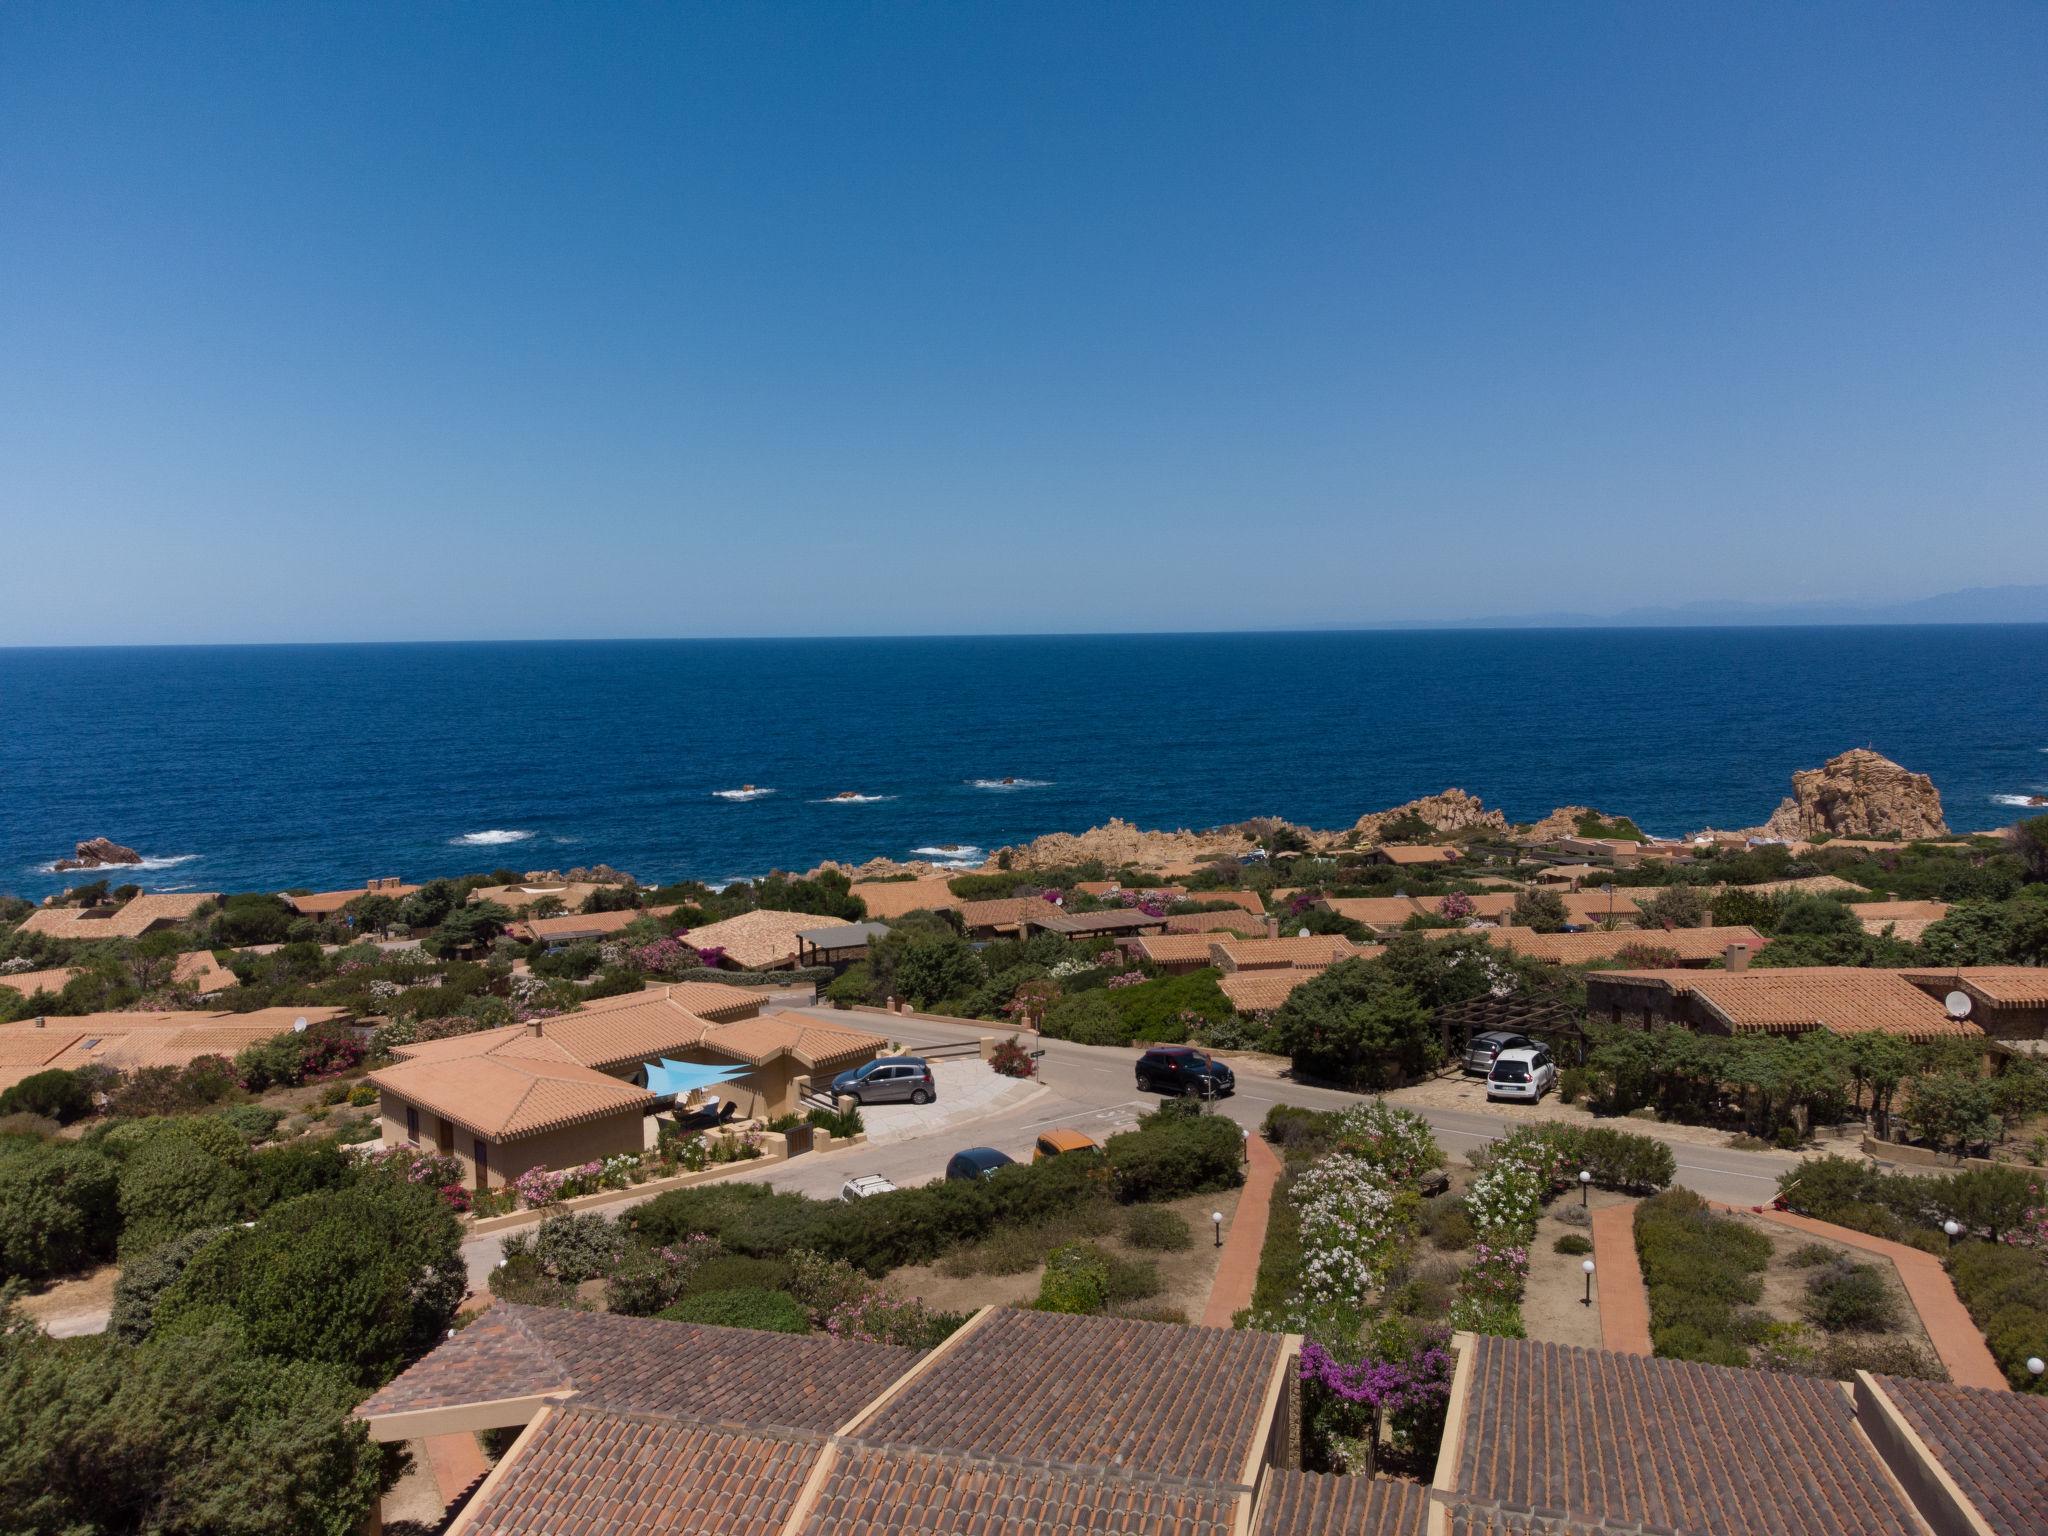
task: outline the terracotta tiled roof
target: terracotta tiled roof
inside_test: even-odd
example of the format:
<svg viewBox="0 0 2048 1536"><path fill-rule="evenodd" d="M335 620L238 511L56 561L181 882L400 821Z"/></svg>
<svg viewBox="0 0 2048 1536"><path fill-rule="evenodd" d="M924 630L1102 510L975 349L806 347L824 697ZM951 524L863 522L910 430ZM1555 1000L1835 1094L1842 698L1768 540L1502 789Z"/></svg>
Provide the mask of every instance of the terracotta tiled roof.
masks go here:
<svg viewBox="0 0 2048 1536"><path fill-rule="evenodd" d="M657 1414L740 1428L828 1432L847 1422L917 1361L917 1352L888 1345L498 1303L387 1384L355 1410L363 1418L571 1391L585 1404L622 1412Z"/></svg>
<svg viewBox="0 0 2048 1536"><path fill-rule="evenodd" d="M1253 1446L1263 1393L1284 1349L1280 1335L1003 1309L994 1313L920 1375L860 1430L868 1443L1003 1458L1013 1464L1115 1466L1127 1474L1150 1473L1236 1487Z"/></svg>
<svg viewBox="0 0 2048 1536"><path fill-rule="evenodd" d="M596 1411L572 1403L554 1410L501 1480L487 1487L469 1513L464 1536L552 1536L564 1532L625 1532L645 1536L776 1536L826 1446L820 1438L795 1439Z"/></svg>
<svg viewBox="0 0 2048 1536"><path fill-rule="evenodd" d="M541 1036L560 1046L577 1064L601 1071L646 1062L699 1043L713 1026L709 1020L683 1004L674 994L676 989L666 987L591 1001L570 1012L545 1019L540 1024ZM424 1047L403 1047L394 1053L411 1059L431 1054L440 1046L459 1052L463 1042L480 1038L475 1035L434 1042ZM526 1034L525 1026L511 1026L512 1031ZM503 1030L486 1032L502 1036Z"/></svg>
<svg viewBox="0 0 2048 1536"><path fill-rule="evenodd" d="M962 904L951 892L948 882L950 877L934 876L904 881L867 881L854 883L850 891L865 903L870 919L893 920L916 910L958 910Z"/></svg>
<svg viewBox="0 0 2048 1536"><path fill-rule="evenodd" d="M1974 966L1936 974L1944 985L1951 985L1972 995L1978 1002L1996 1007L2048 1007L2048 968L2025 966ZM1914 979L1919 982L1921 973L1916 973Z"/></svg>
<svg viewBox="0 0 2048 1536"><path fill-rule="evenodd" d="M1259 1499L1252 1536L1425 1536L1430 1491L1424 1484L1370 1476L1344 1476L1275 1468L1267 1474Z"/></svg>
<svg viewBox="0 0 2048 1536"><path fill-rule="evenodd" d="M711 1030L700 1043L703 1048L758 1065L787 1054L808 1067L816 1068L872 1059L889 1043L883 1037L797 1013L786 1013L743 1020Z"/></svg>
<svg viewBox="0 0 2048 1536"><path fill-rule="evenodd" d="M1266 905L1257 893L1247 890L1218 889L1187 892L1184 899L1205 905L1229 904L1256 915L1263 915L1266 910Z"/></svg>
<svg viewBox="0 0 2048 1536"><path fill-rule="evenodd" d="M1923 1528L1856 1427L1850 1400L1839 1384L1821 1379L1480 1336L1477 1340L1456 1479L1456 1500L1625 1529L1634 1528L1697 1536L1745 1536L1765 1529L1778 1536L1918 1536Z"/></svg>
<svg viewBox="0 0 2048 1536"><path fill-rule="evenodd" d="M1611 894L1595 889L1563 892L1558 893L1565 907L1570 920L1575 926L1591 928L1611 923L1619 927L1635 927L1639 921L1640 915L1635 905L1636 895L1628 888L1617 887ZM1644 895L1655 894L1645 890Z"/></svg>
<svg viewBox="0 0 2048 1536"><path fill-rule="evenodd" d="M52 1068L71 1070L90 1065L101 1065L128 1072L150 1066L183 1066L203 1055L232 1055L244 1048L292 1029L300 1017L313 1024L345 1020L348 1011L337 1007L277 1007L245 1013L174 1011L97 1013L48 1019L42 1031L30 1020L0 1026L0 1087L9 1086L33 1069ZM37 1056L40 1040L61 1036L67 1043L58 1053L43 1056L36 1068L6 1060L10 1054Z"/></svg>
<svg viewBox="0 0 2048 1536"><path fill-rule="evenodd" d="M614 1115L639 1115L654 1107L656 1096L579 1063L565 1045L517 1025L408 1047L397 1064L368 1075L371 1082L407 1102L438 1114L493 1143L515 1140Z"/></svg>
<svg viewBox="0 0 2048 1536"><path fill-rule="evenodd" d="M1323 904L1339 915L1374 929L1382 931L1401 928L1410 918L1420 915L1434 915L1434 908L1427 912L1416 899L1407 897L1328 897Z"/></svg>
<svg viewBox="0 0 2048 1536"><path fill-rule="evenodd" d="M759 909L688 931L684 941L696 948L718 947L724 951L728 959L745 970L772 969L795 962L799 951L797 933L820 926L819 915Z"/></svg>
<svg viewBox="0 0 2048 1536"><path fill-rule="evenodd" d="M1218 985L1237 1013L1252 1014L1270 1012L1278 1008L1301 986L1323 974L1321 969L1287 967L1248 970L1225 974L1218 978ZM1385 952L1383 946L1362 945L1356 948L1351 958L1374 959Z"/></svg>
<svg viewBox="0 0 2048 1536"><path fill-rule="evenodd" d="M40 991L56 994L74 977L82 973L81 967L58 967L47 969L0 973L0 988L11 989L25 999Z"/></svg>
<svg viewBox="0 0 2048 1536"><path fill-rule="evenodd" d="M528 941L554 944L589 938L600 938L618 933L643 916L660 915L648 909L623 909L590 914L570 913L553 917L523 919L507 925L507 931L514 936Z"/></svg>
<svg viewBox="0 0 2048 1536"><path fill-rule="evenodd" d="M23 921L17 932L36 933L63 940L88 940L115 937L136 938L156 927L188 920L200 906L219 899L218 893L161 893L139 895L119 907L78 908L74 907L39 908Z"/></svg>
<svg viewBox="0 0 2048 1536"><path fill-rule="evenodd" d="M1949 904L1941 901L1925 900L1854 902L1849 908L1867 927L1874 921L1885 921L1914 919L1939 920L1948 914Z"/></svg>
<svg viewBox="0 0 2048 1536"><path fill-rule="evenodd" d="M969 930L1014 927L1027 918L1036 921L1061 915L1061 908L1036 897L1022 897L963 902L960 907L964 924Z"/></svg>
<svg viewBox="0 0 2048 1536"><path fill-rule="evenodd" d="M2048 1531L2048 1399L2033 1395L1879 1376L1874 1379L1997 1536L2037 1536Z"/></svg>
<svg viewBox="0 0 2048 1536"><path fill-rule="evenodd" d="M30 1021L0 1029L0 1068L23 1068L29 1070L13 1074L11 1078L0 1074L0 1084L8 1084L33 1071L43 1069L85 1036L77 1027L67 1027L67 1021L59 1018L39 1029Z"/></svg>
<svg viewBox="0 0 2048 1536"><path fill-rule="evenodd" d="M1818 1028L1845 1035L1880 1032L1915 1040L1980 1037L1982 1030L1971 1021L1949 1019L1940 1000L1912 984L1905 972L1853 967L1802 967L1741 971L1629 971L1602 973L1592 980L1660 983L1678 997L1688 996L1733 1033L1795 1033Z"/></svg>
<svg viewBox="0 0 2048 1536"><path fill-rule="evenodd" d="M199 950L180 955L174 969L174 978L177 982L191 986L200 996L225 990L238 984L234 973L220 964L211 951Z"/></svg>
<svg viewBox="0 0 2048 1536"><path fill-rule="evenodd" d="M1169 932L1164 934L1142 935L1129 941L1129 947L1141 957L1157 965L1200 968L1213 964L1211 948L1215 936L1208 932L1184 933Z"/></svg>
<svg viewBox="0 0 2048 1536"><path fill-rule="evenodd" d="M1298 936L1250 939L1216 938L1211 940L1211 951L1218 964L1227 971L1286 968L1319 970L1354 956L1354 947L1349 940L1333 935L1312 935L1306 939Z"/></svg>
<svg viewBox="0 0 2048 1536"><path fill-rule="evenodd" d="M375 894L400 899L419 890L420 886L395 879L380 879L357 888L300 895L285 895L279 898L301 915L318 917L333 916L354 901L368 895Z"/></svg>
<svg viewBox="0 0 2048 1536"><path fill-rule="evenodd" d="M1229 1536L1239 1499L1221 1490L1100 1475L1092 1472L1029 1468L911 1452L848 1447L839 1454L811 1515L801 1528L802 1536L1098 1536Z"/></svg>
<svg viewBox="0 0 2048 1536"><path fill-rule="evenodd" d="M1265 920L1246 912L1235 911L1170 915L1166 919L1166 932L1173 934L1184 934L1219 932L1233 932L1246 936L1262 936L1266 928Z"/></svg>
<svg viewBox="0 0 2048 1536"><path fill-rule="evenodd" d="M1507 926L1483 930L1489 941L1531 958L1566 965L1615 959L1626 948L1651 948L1674 951L1682 960L1705 962L1722 958L1729 945L1745 945L1753 955L1761 951L1769 941L1750 927L1713 927L1558 933L1545 933L1527 928Z"/></svg>
<svg viewBox="0 0 2048 1536"><path fill-rule="evenodd" d="M579 881L534 881L517 884L483 887L471 891L469 900L474 903L492 902L519 914L550 895L561 902L566 914L579 913L585 901L596 892L618 890L621 886Z"/></svg>
<svg viewBox="0 0 2048 1536"><path fill-rule="evenodd" d="M1112 881L1084 881L1075 883L1074 889L1080 893L1099 898L1126 891L1142 896L1155 896L1167 901L1181 901L1190 897L1185 887L1177 885L1138 885L1128 886ZM1206 901L1215 896L1233 900L1244 893L1217 893L1203 892L1197 899Z"/></svg>
<svg viewBox="0 0 2048 1536"><path fill-rule="evenodd" d="M1460 856L1458 850L1449 846L1435 845L1381 844L1372 852L1390 863L1406 866L1449 863L1456 862Z"/></svg>
<svg viewBox="0 0 2048 1536"><path fill-rule="evenodd" d="M711 1022L722 1023L753 1017L760 1012L764 1001L763 993L755 989L708 981L694 981L667 984L659 988L671 1001Z"/></svg>

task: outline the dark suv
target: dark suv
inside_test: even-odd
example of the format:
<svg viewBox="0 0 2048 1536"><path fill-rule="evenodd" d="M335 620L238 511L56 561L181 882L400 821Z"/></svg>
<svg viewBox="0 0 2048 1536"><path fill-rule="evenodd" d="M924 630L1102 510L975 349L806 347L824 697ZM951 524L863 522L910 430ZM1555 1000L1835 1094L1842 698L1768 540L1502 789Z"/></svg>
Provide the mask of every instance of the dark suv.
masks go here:
<svg viewBox="0 0 2048 1536"><path fill-rule="evenodd" d="M1234 1093L1235 1077L1230 1068L1203 1051L1188 1046L1159 1046L1145 1051L1136 1064L1136 1086L1140 1091L1214 1098Z"/></svg>

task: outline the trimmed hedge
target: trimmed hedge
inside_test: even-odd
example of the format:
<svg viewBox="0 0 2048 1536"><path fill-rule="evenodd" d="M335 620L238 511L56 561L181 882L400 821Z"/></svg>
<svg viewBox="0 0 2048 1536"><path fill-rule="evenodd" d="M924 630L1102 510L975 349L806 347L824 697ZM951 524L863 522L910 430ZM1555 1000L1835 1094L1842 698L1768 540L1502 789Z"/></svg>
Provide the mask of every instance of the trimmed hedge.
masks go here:
<svg viewBox="0 0 2048 1536"><path fill-rule="evenodd" d="M1605 1127L1587 1127L1552 1121L1545 1128L1545 1138L1566 1158L1568 1176L1575 1181L1578 1170L1590 1171L1598 1187L1643 1194L1669 1188L1676 1174L1675 1155L1669 1143L1653 1137Z"/></svg>
<svg viewBox="0 0 2048 1536"><path fill-rule="evenodd" d="M786 1292L755 1289L734 1289L688 1295L657 1315L667 1320L804 1335L810 1331L809 1317L803 1306Z"/></svg>
<svg viewBox="0 0 2048 1536"><path fill-rule="evenodd" d="M2048 1357L2048 1264L2039 1250L1986 1243L1967 1243L1956 1247L1948 1266L1956 1288L2013 1388L2038 1392L2048 1390L2048 1378L2035 1378L2024 1363L2031 1356Z"/></svg>
<svg viewBox="0 0 2048 1536"><path fill-rule="evenodd" d="M1737 1309L1756 1304L1761 1294L1760 1276L1772 1249L1768 1238L1732 1220L1714 1215L1699 1196L1681 1188L1646 1200L1637 1207L1634 1222L1635 1240L1648 1292L1653 1347L1657 1356L1736 1366L1749 1364L1748 1344L1759 1329L1758 1319Z"/></svg>

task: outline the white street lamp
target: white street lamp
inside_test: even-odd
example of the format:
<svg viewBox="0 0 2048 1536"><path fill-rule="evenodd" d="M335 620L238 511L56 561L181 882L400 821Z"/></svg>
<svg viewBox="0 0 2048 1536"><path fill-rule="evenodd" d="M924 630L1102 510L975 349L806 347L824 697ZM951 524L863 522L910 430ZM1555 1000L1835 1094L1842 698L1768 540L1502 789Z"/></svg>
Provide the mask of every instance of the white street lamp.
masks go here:
<svg viewBox="0 0 2048 1536"><path fill-rule="evenodd" d="M2040 1377L2048 1368L2048 1362L2044 1362L2041 1357L2035 1356L2027 1358L2026 1365L2029 1372L2036 1377Z"/></svg>
<svg viewBox="0 0 2048 1536"><path fill-rule="evenodd" d="M1224 1218L1222 1212L1216 1210L1212 1215L1212 1222L1216 1247L1220 1248L1222 1244L1221 1230Z"/></svg>
<svg viewBox="0 0 2048 1536"><path fill-rule="evenodd" d="M1582 1192L1582 1208L1587 1208L1589 1204L1589 1192L1593 1177L1592 1173L1588 1170L1582 1170L1578 1176Z"/></svg>
<svg viewBox="0 0 2048 1536"><path fill-rule="evenodd" d="M1591 1289L1596 1266L1593 1259L1589 1258L1583 1261L1581 1267L1585 1277L1585 1290L1584 1305L1590 1307L1591 1301Z"/></svg>

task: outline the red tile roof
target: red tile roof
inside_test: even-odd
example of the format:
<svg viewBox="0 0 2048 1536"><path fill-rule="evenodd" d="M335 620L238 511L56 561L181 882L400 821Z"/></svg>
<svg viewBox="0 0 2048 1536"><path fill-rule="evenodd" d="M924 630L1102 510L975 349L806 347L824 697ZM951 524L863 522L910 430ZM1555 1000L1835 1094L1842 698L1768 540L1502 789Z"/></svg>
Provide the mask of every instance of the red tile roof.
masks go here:
<svg viewBox="0 0 2048 1536"><path fill-rule="evenodd" d="M1266 1384L1280 1360L1285 1342L1279 1335L1002 1309L988 1316L861 1429L863 1442L1004 1458L1018 1463L1108 1466L1236 1487L1250 1453Z"/></svg>
<svg viewBox="0 0 2048 1536"><path fill-rule="evenodd" d="M917 1361L917 1352L893 1346L499 1303L359 1405L357 1415L365 1418L518 1398L554 1391L575 1391L579 1402L618 1411L660 1414L735 1427L829 1432L849 1420Z"/></svg>
<svg viewBox="0 0 2048 1536"><path fill-rule="evenodd" d="M1571 933L1545 933L1529 928L1508 926L1482 930L1489 941L1531 958L1558 964L1580 964L1614 959L1626 949L1645 948L1674 951L1681 960L1703 962L1721 959L1730 945L1743 945L1754 956L1770 942L1763 935L1746 926L1624 930Z"/></svg>
<svg viewBox="0 0 2048 1536"><path fill-rule="evenodd" d="M1662 986L1676 998L1687 997L1732 1033L1794 1033L1823 1028L1837 1034L1887 1033L1911 1040L1982 1037L1977 1023L1948 1018L1941 1001L1912 983L1905 972L1844 966L1720 971L1613 971L1589 976L1589 988L1617 982Z"/></svg>
<svg viewBox="0 0 2048 1536"><path fill-rule="evenodd" d="M2048 1530L2048 1400L2035 1395L1876 1376L1877 1383L1997 1536L2039 1536Z"/></svg>
<svg viewBox="0 0 2048 1536"><path fill-rule="evenodd" d="M1480 1336L1476 1341L1455 1490L1459 1502L1499 1506L1508 1512L1697 1536L1845 1536L1920 1536L1923 1528L1856 1425L1850 1399L1840 1384L1820 1379Z"/></svg>
<svg viewBox="0 0 2048 1536"><path fill-rule="evenodd" d="M647 1536L775 1536L792 1513L798 1494L826 1447L821 1439L797 1439L591 1410L572 1403L554 1410L498 1481L488 1484L468 1513L464 1536L552 1536L566 1532L615 1532Z"/></svg>
<svg viewBox="0 0 2048 1536"><path fill-rule="evenodd" d="M1425 1536L1430 1490L1423 1484L1371 1476L1343 1476L1276 1468L1268 1473L1259 1498L1252 1536Z"/></svg>
<svg viewBox="0 0 2048 1536"><path fill-rule="evenodd" d="M1104 1475L1096 1471L1021 1467L912 1452L849 1447L841 1451L800 1536L1058 1536L1230 1536L1239 1498L1221 1490Z"/></svg>

